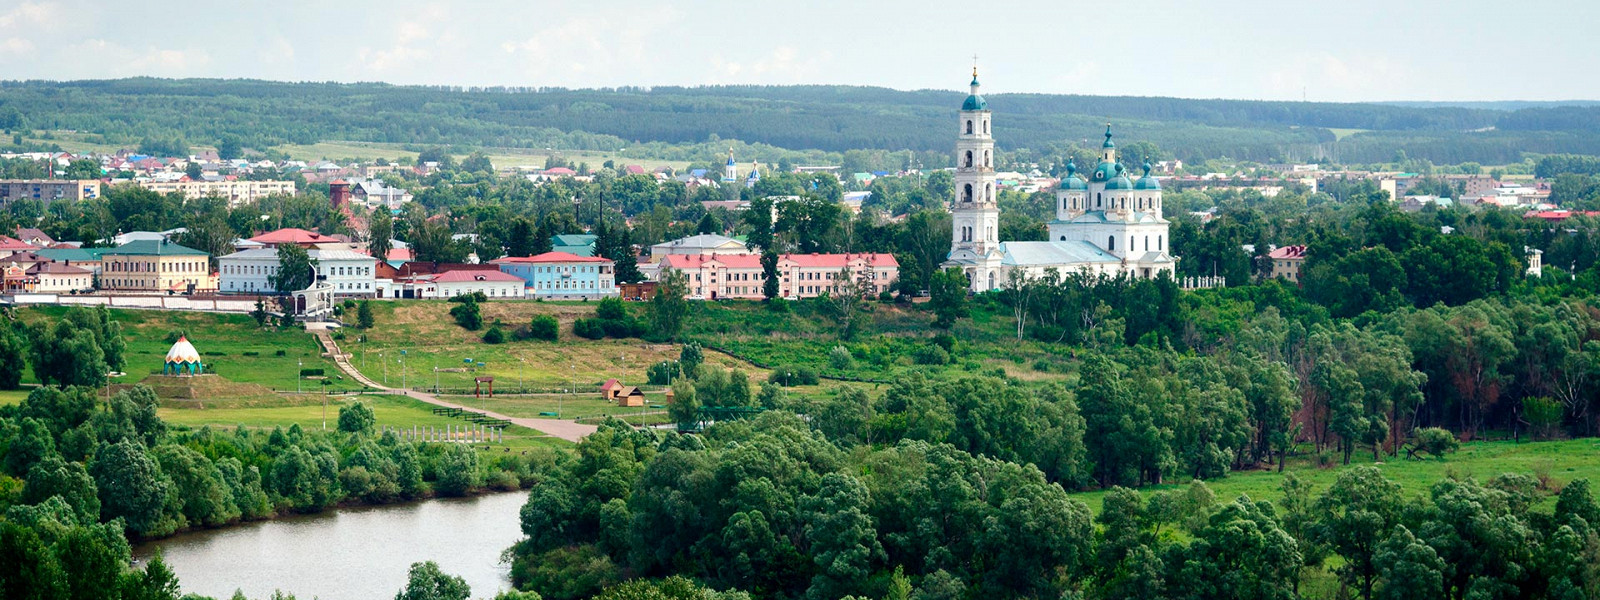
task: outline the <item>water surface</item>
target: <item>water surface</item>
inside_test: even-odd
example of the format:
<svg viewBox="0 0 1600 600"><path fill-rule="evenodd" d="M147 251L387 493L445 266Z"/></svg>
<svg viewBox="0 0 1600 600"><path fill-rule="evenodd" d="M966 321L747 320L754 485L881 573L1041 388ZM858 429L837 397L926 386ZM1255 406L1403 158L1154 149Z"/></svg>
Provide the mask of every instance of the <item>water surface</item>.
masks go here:
<svg viewBox="0 0 1600 600"><path fill-rule="evenodd" d="M253 600L264 600L276 589L293 594L300 600L367 600L392 598L405 585L407 568L414 562L435 560L444 572L463 577L472 588L472 598L489 598L509 588L508 565L500 564L500 553L521 538L518 513L527 496L522 491L469 498L428 500L411 504L355 508L244 524L228 528L190 533L140 545L133 551L143 561L160 549L167 564L176 572L184 591L227 600L238 588Z"/></svg>

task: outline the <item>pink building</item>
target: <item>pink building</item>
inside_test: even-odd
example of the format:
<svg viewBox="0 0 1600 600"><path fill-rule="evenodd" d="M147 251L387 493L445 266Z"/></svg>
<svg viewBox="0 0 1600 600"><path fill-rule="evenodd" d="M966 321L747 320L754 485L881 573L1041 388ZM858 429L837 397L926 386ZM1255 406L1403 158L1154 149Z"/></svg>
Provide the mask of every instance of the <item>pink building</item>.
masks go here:
<svg viewBox="0 0 1600 600"><path fill-rule="evenodd" d="M852 277L865 277L870 283L873 294L887 291L898 277L898 263L891 254L780 254L777 266L780 296L791 299L810 298L826 292L837 293L842 282L838 279L840 272L848 268ZM669 255L662 257L661 271L677 270L687 278L689 297L697 299L762 299L765 282L764 272L758 255Z"/></svg>

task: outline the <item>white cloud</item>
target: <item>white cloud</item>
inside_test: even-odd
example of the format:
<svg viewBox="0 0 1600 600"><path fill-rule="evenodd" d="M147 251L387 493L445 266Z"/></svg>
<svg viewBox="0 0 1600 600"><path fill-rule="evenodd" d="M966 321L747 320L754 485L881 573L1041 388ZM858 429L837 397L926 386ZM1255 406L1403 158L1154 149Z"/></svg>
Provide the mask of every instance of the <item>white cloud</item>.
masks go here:
<svg viewBox="0 0 1600 600"><path fill-rule="evenodd" d="M28 54L32 52L34 48L34 44L29 40L18 37L0 39L0 55L13 54Z"/></svg>
<svg viewBox="0 0 1600 600"><path fill-rule="evenodd" d="M443 5L429 5L414 19L403 21L392 26L391 35L394 43L387 47L378 48L363 46L356 53L363 69L372 71L383 72L401 68L414 67L416 62L431 58L434 54L432 47L438 43L429 24L449 22L448 12Z"/></svg>
<svg viewBox="0 0 1600 600"><path fill-rule="evenodd" d="M25 2L0 15L0 30L28 27L40 27L54 29L55 25L59 21L56 16L60 12L58 4L46 2Z"/></svg>
<svg viewBox="0 0 1600 600"><path fill-rule="evenodd" d="M652 59L652 49L659 44L672 44L671 40L653 39L655 35L664 32L682 34L677 25L683 15L669 6L650 10L625 13L585 14L554 23L522 39L502 42L499 46L526 75L534 77L568 74L595 74L595 78L576 81L564 78L563 85L610 85L643 83L636 78L646 69L640 64Z"/></svg>
<svg viewBox="0 0 1600 600"><path fill-rule="evenodd" d="M824 67L833 60L834 54L829 50L813 53L805 53L791 46L779 46L770 52L747 63L718 56L712 58L713 71L712 83L721 84L753 83L758 84L799 83L814 83L824 78Z"/></svg>

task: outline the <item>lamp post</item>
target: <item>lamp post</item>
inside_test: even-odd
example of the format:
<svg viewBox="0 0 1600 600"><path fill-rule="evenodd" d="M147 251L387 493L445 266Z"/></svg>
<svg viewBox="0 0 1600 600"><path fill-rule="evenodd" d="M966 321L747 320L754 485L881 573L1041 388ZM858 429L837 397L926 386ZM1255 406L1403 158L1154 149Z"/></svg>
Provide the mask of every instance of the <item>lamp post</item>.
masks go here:
<svg viewBox="0 0 1600 600"><path fill-rule="evenodd" d="M402 373L402 390L408 390L407 381L407 373L404 362L407 352L406 350L401 350L401 355L399 359L400 369Z"/></svg>
<svg viewBox="0 0 1600 600"><path fill-rule="evenodd" d="M383 365L384 372L383 375L384 379L383 380L384 386L387 387L388 386L387 377L387 367L386 354L380 351L380 361Z"/></svg>
<svg viewBox="0 0 1600 600"><path fill-rule="evenodd" d="M303 378L303 363L301 359L297 359L297 394L301 394L301 381Z"/></svg>

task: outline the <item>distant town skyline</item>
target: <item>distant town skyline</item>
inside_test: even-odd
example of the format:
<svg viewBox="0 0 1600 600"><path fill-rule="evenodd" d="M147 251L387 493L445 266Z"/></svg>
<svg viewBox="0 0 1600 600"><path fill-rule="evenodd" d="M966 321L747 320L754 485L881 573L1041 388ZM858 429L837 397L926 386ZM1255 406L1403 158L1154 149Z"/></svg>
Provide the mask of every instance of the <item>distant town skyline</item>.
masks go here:
<svg viewBox="0 0 1600 600"><path fill-rule="evenodd" d="M297 81L374 81L424 85L570 87L833 84L960 90L976 53L986 91L1321 101L1471 101L1600 99L1600 80L1587 77L1600 61L1600 45L1587 29L1600 20L1600 2L1537 0L1518 6L1519 19L1505 19L1505 3L1471 0L1447 3L1356 0L1334 4L1256 1L1108 3L1033 0L1009 3L916 2L905 0L859 3L824 0L806 3L622 1L596 4L494 0L464 3L379 0L248 2L154 9L97 0L26 0L0 7L0 78L69 80L141 76L244 78Z"/></svg>

